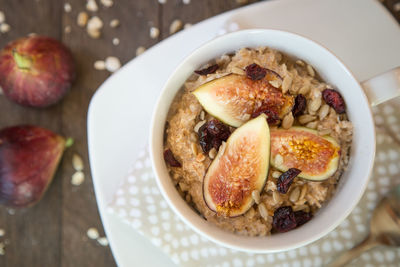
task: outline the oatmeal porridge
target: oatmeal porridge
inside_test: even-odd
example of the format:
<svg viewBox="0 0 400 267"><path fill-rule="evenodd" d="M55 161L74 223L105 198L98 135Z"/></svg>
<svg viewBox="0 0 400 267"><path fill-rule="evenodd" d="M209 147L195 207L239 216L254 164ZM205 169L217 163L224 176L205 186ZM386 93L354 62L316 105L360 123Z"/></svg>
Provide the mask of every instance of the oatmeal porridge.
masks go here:
<svg viewBox="0 0 400 267"><path fill-rule="evenodd" d="M197 71L186 82L175 98L169 110L165 131L164 156L172 180L181 196L206 220L222 228L242 235L263 236L278 232L285 232L300 226L310 220L319 208L332 197L341 175L347 166L352 138L352 125L347 118L343 98L332 86L322 81L313 67L303 61L294 59L267 47L254 49L244 48L233 54L224 55Z"/></svg>

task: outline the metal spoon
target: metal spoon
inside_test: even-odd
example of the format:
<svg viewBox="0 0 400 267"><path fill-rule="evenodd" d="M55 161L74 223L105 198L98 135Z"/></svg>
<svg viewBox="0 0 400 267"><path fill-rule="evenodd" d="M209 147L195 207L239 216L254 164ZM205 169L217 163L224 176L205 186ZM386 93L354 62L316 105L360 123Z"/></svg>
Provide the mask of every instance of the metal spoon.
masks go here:
<svg viewBox="0 0 400 267"><path fill-rule="evenodd" d="M383 198L375 209L372 216L370 224L370 233L365 240L350 250L343 253L326 266L335 267L343 266L356 258L366 251L378 245L396 246L400 246L400 184L396 188Z"/></svg>

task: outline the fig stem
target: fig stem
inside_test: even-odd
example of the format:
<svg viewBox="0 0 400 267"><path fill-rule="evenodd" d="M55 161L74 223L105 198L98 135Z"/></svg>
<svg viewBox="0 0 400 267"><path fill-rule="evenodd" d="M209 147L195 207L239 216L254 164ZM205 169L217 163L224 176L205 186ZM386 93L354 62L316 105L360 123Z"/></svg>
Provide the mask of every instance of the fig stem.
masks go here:
<svg viewBox="0 0 400 267"><path fill-rule="evenodd" d="M67 139L65 143L65 148L67 148L71 147L74 143L74 139L70 137L68 138Z"/></svg>
<svg viewBox="0 0 400 267"><path fill-rule="evenodd" d="M15 50L14 48L12 52L13 56L13 57L18 67L18 68L23 69L29 70L31 68L32 64L32 59L28 56L26 56L22 55Z"/></svg>

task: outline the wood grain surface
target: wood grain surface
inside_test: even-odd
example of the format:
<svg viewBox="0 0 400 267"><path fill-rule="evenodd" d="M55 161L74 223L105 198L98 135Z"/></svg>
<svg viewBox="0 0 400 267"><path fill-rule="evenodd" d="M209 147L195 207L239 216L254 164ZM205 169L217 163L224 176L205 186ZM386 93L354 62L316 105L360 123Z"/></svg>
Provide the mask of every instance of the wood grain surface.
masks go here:
<svg viewBox="0 0 400 267"><path fill-rule="evenodd" d="M100 235L104 235L96 204L88 160L86 124L87 110L91 97L99 86L110 74L106 71L94 70L93 63L97 60L112 56L118 57L123 64L135 57L136 48L140 46L149 47L169 36L169 27L173 20L179 19L186 23L195 23L225 11L242 6L235 0L191 0L189 4L184 4L182 0L167 0L165 4L161 4L156 0L115 0L112 7L106 8L96 0L99 7L98 12L88 12L90 16L97 15L104 23L101 39L91 39L84 29L79 27L76 22L78 13L85 10L85 0L0 0L0 10L6 14L6 22L12 27L8 33L0 34L0 48L13 39L32 33L47 35L60 40L70 48L74 56L78 75L73 87L64 99L54 106L44 109L27 108L16 105L0 94L0 128L21 124L30 124L42 126L68 137L74 138L75 144L67 150L49 190L38 204L30 208L15 210L0 206L0 228L5 230L5 235L0 238L0 242L6 242L5 255L0 256L0 266L10 267L21 266L39 267L48 266L115 266L115 262L108 246L104 247L87 237L86 232L89 227L99 228ZM79 186L72 186L70 177L74 172L71 161L73 153L81 154L85 164L85 182ZM387 0L384 4L389 8L399 21L400 11L395 11L394 5L400 1ZM160 36L155 39L150 38L149 29L153 26L160 29ZM117 19L121 22L119 28L111 28L108 23L113 19ZM64 3L69 3L72 8L71 12L64 12ZM112 44L112 38L119 38L120 44L116 46ZM66 32L66 26L71 26L71 32ZM249 3L258 1L246 1Z"/></svg>

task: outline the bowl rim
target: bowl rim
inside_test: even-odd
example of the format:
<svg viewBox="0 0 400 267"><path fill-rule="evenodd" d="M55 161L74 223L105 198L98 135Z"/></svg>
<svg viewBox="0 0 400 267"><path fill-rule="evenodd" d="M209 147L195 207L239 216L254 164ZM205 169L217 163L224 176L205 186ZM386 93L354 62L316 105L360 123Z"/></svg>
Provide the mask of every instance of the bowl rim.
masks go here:
<svg viewBox="0 0 400 267"><path fill-rule="evenodd" d="M220 245L233 249L247 252L258 253L279 252L297 248L306 245L319 239L327 234L337 227L351 212L355 207L361 198L366 188L371 175L375 156L375 148L376 138L373 123L372 110L367 98L359 82L345 64L334 53L324 46L317 42L309 38L296 33L284 30L270 29L246 29L223 35L218 37L203 44L187 56L175 69L172 73L162 89L153 111L150 127L150 157L157 184L164 198L175 213L188 225L197 233ZM186 207L182 207L182 203L179 203L170 196L161 177L163 175L156 160L156 152L157 148L155 142L157 135L154 130L156 125L160 123L158 116L160 112L160 106L163 102L164 96L168 93L168 89L174 78L185 65L198 53L203 50L222 40L232 38L236 36L264 34L282 34L298 38L311 43L325 53L327 53L334 57L336 63L347 75L354 83L368 107L368 111L365 115L369 128L372 124L372 130L370 138L371 144L368 153L369 164L365 170L365 174L362 185L358 191L358 195L349 201L350 205L346 208L337 216L321 231L303 240L297 240L288 245L278 244L276 246L267 248L263 247L249 245L239 242L241 240L265 238L266 237L254 237L242 236L227 231L210 224L207 226L198 223L192 214L186 214L190 206L185 203ZM233 242L220 237L228 234L232 236ZM169 180L167 183L173 183L168 174ZM289 233L297 231L298 229L287 232ZM164 129L165 121L164 119L162 129ZM196 214L199 220L201 215ZM184 201L179 195L181 202ZM328 203L334 200L330 199ZM176 194L178 193L175 188Z"/></svg>

